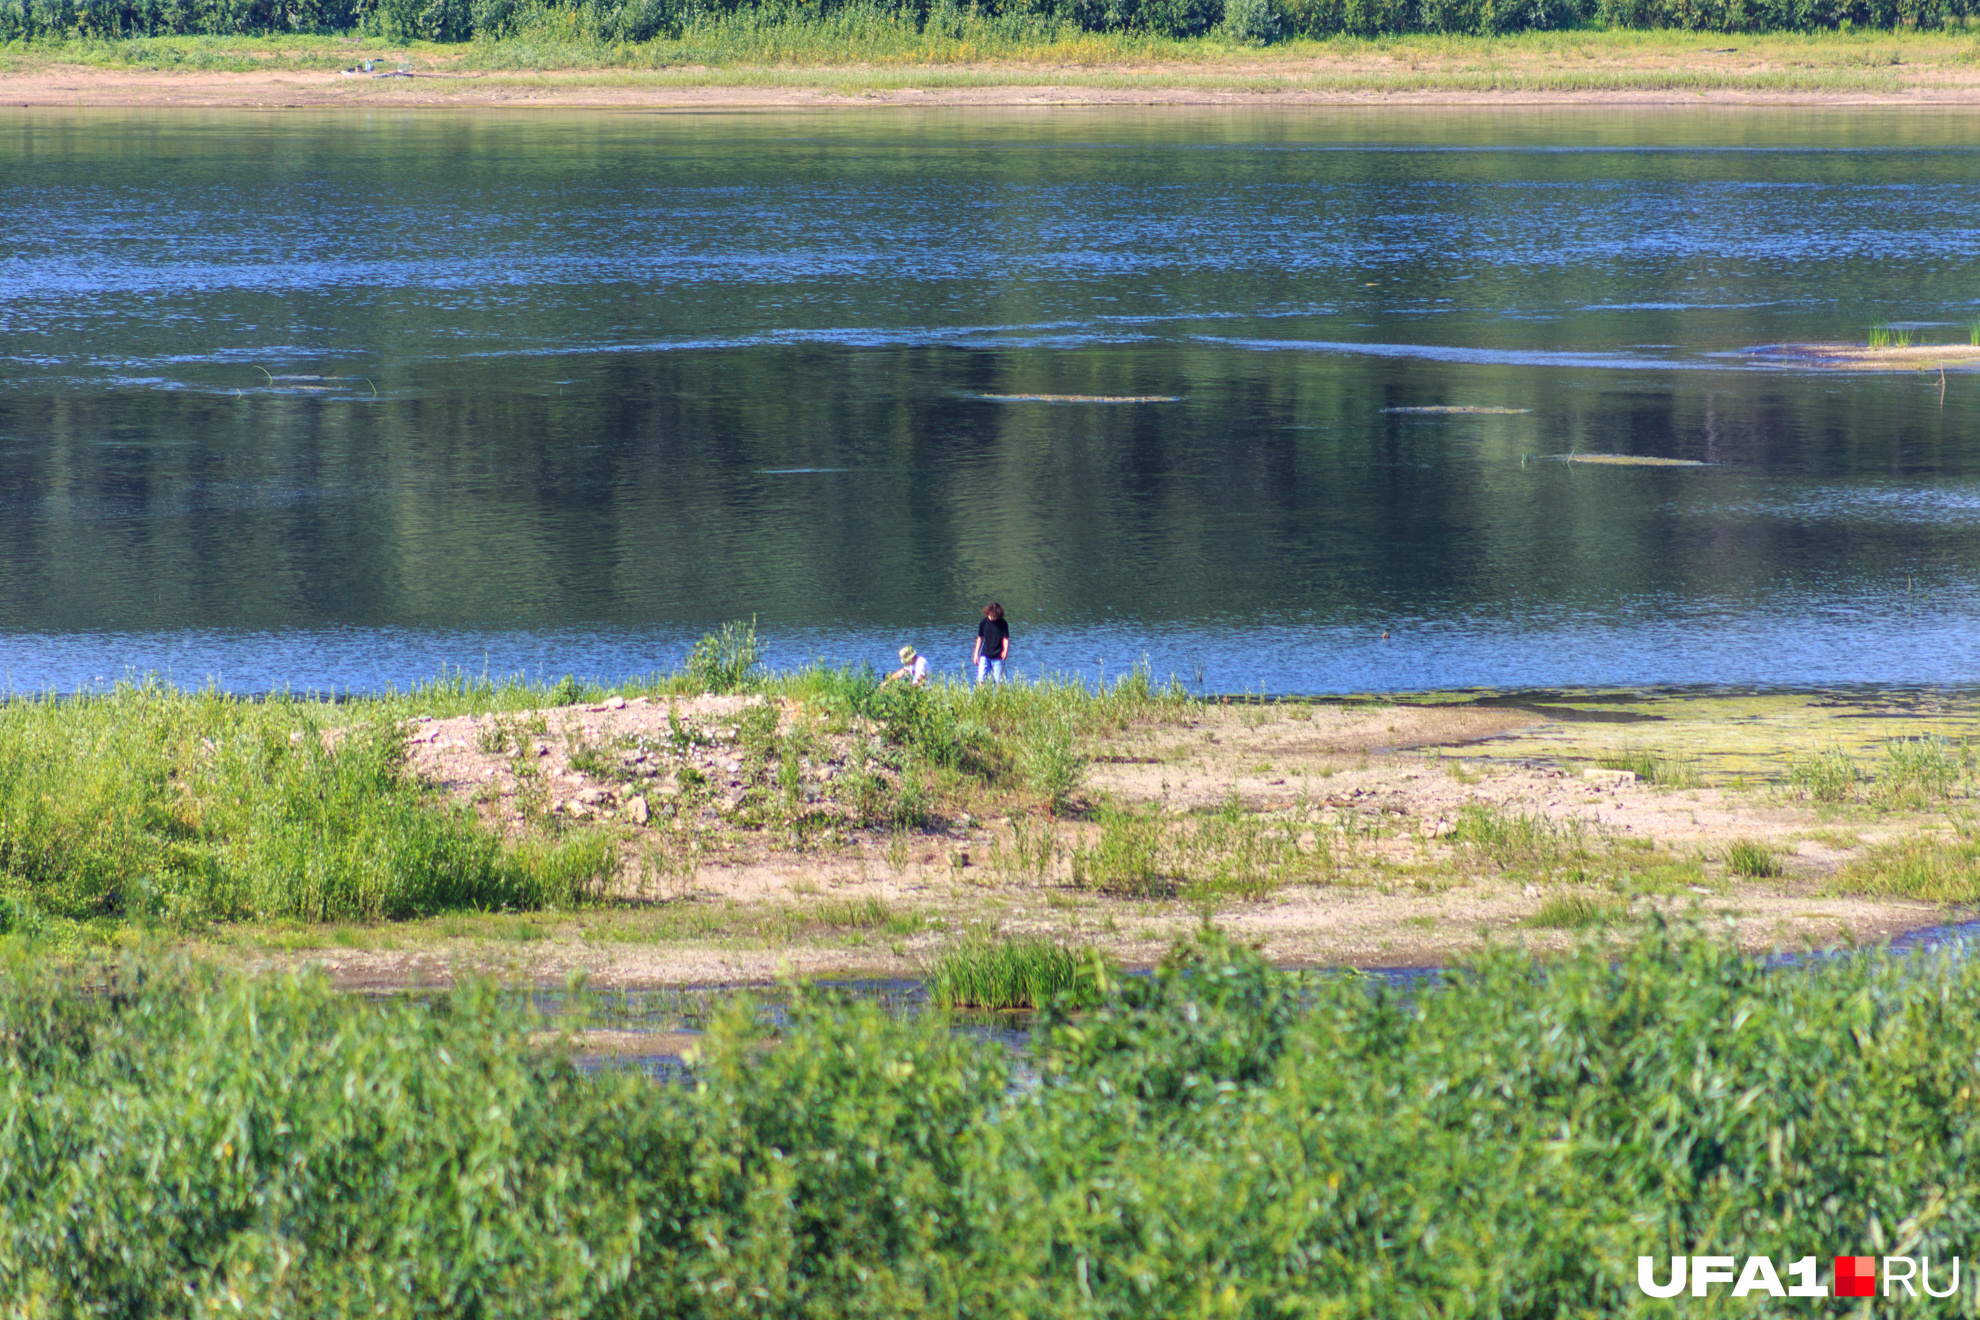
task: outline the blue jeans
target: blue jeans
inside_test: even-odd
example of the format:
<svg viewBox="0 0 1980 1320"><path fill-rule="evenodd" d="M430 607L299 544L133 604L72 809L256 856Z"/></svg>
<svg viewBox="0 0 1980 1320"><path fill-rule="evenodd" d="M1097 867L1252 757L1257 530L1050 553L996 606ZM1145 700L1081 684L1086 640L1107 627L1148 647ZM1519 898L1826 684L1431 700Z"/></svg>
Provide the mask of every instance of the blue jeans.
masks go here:
<svg viewBox="0 0 1980 1320"><path fill-rule="evenodd" d="M1004 660L980 657L976 661L976 681L979 686L986 681L986 672L992 682L1000 684L1004 681Z"/></svg>

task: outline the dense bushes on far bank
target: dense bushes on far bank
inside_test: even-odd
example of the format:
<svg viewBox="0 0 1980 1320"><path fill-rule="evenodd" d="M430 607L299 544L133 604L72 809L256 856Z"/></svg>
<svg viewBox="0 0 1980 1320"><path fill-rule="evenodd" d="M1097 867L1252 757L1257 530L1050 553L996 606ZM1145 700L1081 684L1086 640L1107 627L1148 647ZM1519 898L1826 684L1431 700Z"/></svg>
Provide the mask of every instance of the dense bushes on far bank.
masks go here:
<svg viewBox="0 0 1980 1320"><path fill-rule="evenodd" d="M16 964L0 981L0 1298L17 1314L499 1316L1539 1317L1665 1313L1634 1286L1637 1255L1963 1254L1980 1225L1980 964L1862 957L1773 970L1707 937L1654 932L1621 956L1598 948L1549 966L1503 952L1406 999L1351 977L1302 982L1211 936L1178 950L1155 977L1106 986L1100 1005L1053 1015L1035 1037L1036 1085L1015 1085L999 1047L864 1006L805 999L767 1049L755 1016L741 1008L716 1027L690 1088L611 1071L586 1076L529 1048L529 1021L481 986L434 1004L367 1005L304 981L156 965L77 975Z"/></svg>
<svg viewBox="0 0 1980 1320"><path fill-rule="evenodd" d="M1376 36L1419 32L1485 35L1589 26L1735 32L1802 31L1962 24L1980 9L1980 0L985 0L965 5L952 0L0 0L0 43L78 38L118 40L179 35L275 35L356 32L398 41L497 42L512 38L604 47L705 40L734 44L739 30L750 44L809 49L939 35L974 44L988 53L1015 46L1045 46L1087 33L1139 34L1176 40L1212 36L1251 45L1286 37Z"/></svg>

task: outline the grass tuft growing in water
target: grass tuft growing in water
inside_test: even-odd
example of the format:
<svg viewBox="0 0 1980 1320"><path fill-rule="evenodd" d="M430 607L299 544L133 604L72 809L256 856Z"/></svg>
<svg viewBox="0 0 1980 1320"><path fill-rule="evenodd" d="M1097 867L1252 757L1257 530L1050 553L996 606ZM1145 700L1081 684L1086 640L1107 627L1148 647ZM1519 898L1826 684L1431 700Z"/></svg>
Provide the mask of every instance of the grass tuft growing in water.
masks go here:
<svg viewBox="0 0 1980 1320"><path fill-rule="evenodd" d="M1870 348L1899 348L1912 346L1916 338L1915 330L1897 328L1885 322L1872 323L1869 331L1868 342Z"/></svg>
<svg viewBox="0 0 1980 1320"><path fill-rule="evenodd" d="M1041 1008L1063 995L1095 984L1099 955L1091 949L1076 950L1042 939L995 940L979 939L964 942L942 953L928 974L930 1000L940 1007L1009 1010Z"/></svg>

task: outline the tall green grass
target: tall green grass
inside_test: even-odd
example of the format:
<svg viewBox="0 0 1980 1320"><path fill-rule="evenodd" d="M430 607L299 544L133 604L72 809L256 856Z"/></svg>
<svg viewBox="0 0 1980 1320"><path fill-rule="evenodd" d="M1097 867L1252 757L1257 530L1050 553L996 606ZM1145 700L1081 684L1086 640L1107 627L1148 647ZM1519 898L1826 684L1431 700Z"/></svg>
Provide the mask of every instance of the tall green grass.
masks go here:
<svg viewBox="0 0 1980 1320"><path fill-rule="evenodd" d="M1680 756L1659 757L1647 749L1635 746L1627 746L1614 755L1600 758L1597 763L1604 768L1630 771L1642 782L1666 787L1683 788L1697 787L1700 782L1696 762Z"/></svg>
<svg viewBox="0 0 1980 1320"><path fill-rule="evenodd" d="M1628 947L1594 946L1545 964L1502 950L1403 997L1354 976L1298 977L1211 935L1176 950L1151 977L1096 977L1097 1000L1046 1013L1021 1085L1000 1047L864 1005L803 993L774 1027L746 1002L715 1015L688 1086L656 1085L634 1072L577 1073L532 1038L543 1025L480 985L425 1003L351 1001L313 981L146 962L55 971L16 961L0 979L0 1076L6 1139L0 1167L0 1296L20 1315L506 1317L922 1316L1542 1317L1653 1314L1635 1283L1638 1255L1908 1253L1943 1261L1980 1236L1980 1153L1969 1138L1980 1081L1980 965L1966 958L1857 956L1777 969L1708 938L1655 928Z"/></svg>
<svg viewBox="0 0 1980 1320"><path fill-rule="evenodd" d="M393 722L365 717L333 724L342 711L311 702L242 700L214 692L186 692L155 685L121 685L109 694L60 700L16 700L0 705L0 891L58 917L188 920L246 917L371 920L414 916L450 908L525 908L572 905L599 891L614 867L612 849L599 837L580 835L511 847L403 771L403 739Z"/></svg>
<svg viewBox="0 0 1980 1320"><path fill-rule="evenodd" d="M1970 822L1950 836L1919 836L1875 847L1826 882L1825 892L1911 899L1933 902L1972 903L1980 900L1980 832Z"/></svg>
<svg viewBox="0 0 1980 1320"><path fill-rule="evenodd" d="M1913 330L1896 328L1884 322L1876 322L1869 328L1868 345L1872 348L1892 348L1909 347L1915 342L1916 334Z"/></svg>
<svg viewBox="0 0 1980 1320"><path fill-rule="evenodd" d="M1627 919L1629 906L1624 902L1581 893L1551 895L1522 924L1530 928L1564 930L1582 930L1612 925Z"/></svg>
<svg viewBox="0 0 1980 1320"><path fill-rule="evenodd" d="M1328 833L1312 827L1302 811L1272 819L1249 812L1234 796L1216 811L1180 818L1167 817L1157 808L1102 807L1093 814L1100 827L1099 837L1071 852L1071 880L1075 886L1133 898L1183 897L1204 902L1228 898L1261 899L1287 884L1323 883L1334 878L1335 857Z"/></svg>
<svg viewBox="0 0 1980 1320"><path fill-rule="evenodd" d="M1835 804L1862 801L1892 809L1931 807L1969 790L1973 767L1973 752L1964 742L1956 745L1941 736L1887 740L1881 764L1865 765L1840 746L1792 762L1787 779L1791 787L1814 801Z"/></svg>
<svg viewBox="0 0 1980 1320"><path fill-rule="evenodd" d="M940 1007L1003 1010L1043 1008L1062 995L1078 993L1083 986L1090 989L1101 974L1093 950L1076 950L1045 939L978 939L961 942L941 952L930 969L927 980L930 1001Z"/></svg>
<svg viewBox="0 0 1980 1320"><path fill-rule="evenodd" d="M403 727L414 716L499 715L482 733L482 751L502 753L543 720L520 713L600 701L612 693L661 697L740 692L796 701L838 730L877 730L878 751L862 742L843 784L858 821L913 828L941 809L963 810L986 794L1022 794L1059 813L1073 810L1091 738L1174 708L1188 698L1137 670L1106 687L1059 678L976 689L956 682L882 688L871 669L811 666L775 675L764 670L753 624L733 623L701 640L682 667L607 688L570 677L534 682L450 672L429 683L335 703L280 695L261 701L146 682L73 698L17 699L0 705L0 897L64 919L86 921L294 918L312 921L397 919L451 909L566 907L604 895L618 865L612 838L535 817L526 836L506 843L469 810L405 772ZM781 733L772 703L737 716L739 749L759 790L750 798L751 824L769 824L780 804L806 825L799 761L813 750L804 729ZM616 774L617 765L595 748L573 747L573 764Z"/></svg>

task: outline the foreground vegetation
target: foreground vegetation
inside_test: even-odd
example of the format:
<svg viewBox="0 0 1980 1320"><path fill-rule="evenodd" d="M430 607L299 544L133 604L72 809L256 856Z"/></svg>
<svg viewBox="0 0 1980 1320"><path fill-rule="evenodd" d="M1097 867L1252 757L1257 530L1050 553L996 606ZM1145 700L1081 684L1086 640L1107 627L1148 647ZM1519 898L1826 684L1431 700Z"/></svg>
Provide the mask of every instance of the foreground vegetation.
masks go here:
<svg viewBox="0 0 1980 1320"><path fill-rule="evenodd" d="M1551 964L1492 954L1404 997L1354 976L1300 980L1209 934L1175 951L1154 977L1111 981L1103 963L1039 1025L1022 1086L1007 1053L929 1021L895 1021L874 1008L803 994L777 1036L744 1004L720 1017L685 1087L613 1070L585 1075L530 1044L535 1021L482 985L427 1003L351 1001L313 977L257 979L179 963L12 967L0 982L0 1072L6 1128L0 1171L0 1290L13 1314L407 1316L1541 1316L1653 1312L1633 1276L1638 1254L1961 1254L1980 1226L1974 1130L1980 1049L1980 966L1959 959L1864 956L1773 970L1706 935L1655 930L1620 956L1593 949Z"/></svg>

